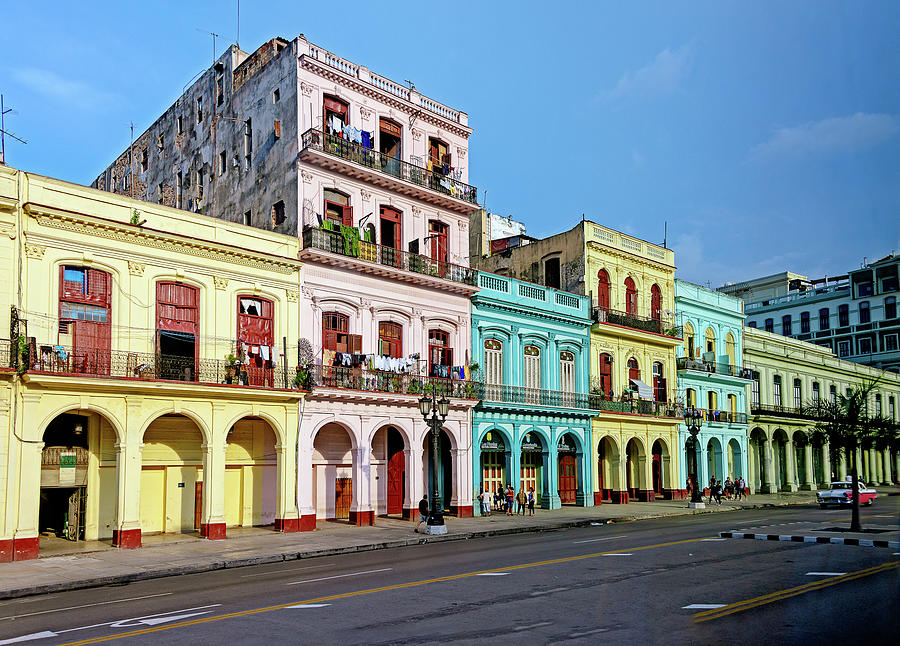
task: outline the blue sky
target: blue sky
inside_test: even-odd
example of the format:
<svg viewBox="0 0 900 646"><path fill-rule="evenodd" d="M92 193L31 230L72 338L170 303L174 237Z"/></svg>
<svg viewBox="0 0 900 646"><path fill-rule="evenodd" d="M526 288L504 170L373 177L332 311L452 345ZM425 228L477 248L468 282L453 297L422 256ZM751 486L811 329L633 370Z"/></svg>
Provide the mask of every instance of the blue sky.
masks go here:
<svg viewBox="0 0 900 646"><path fill-rule="evenodd" d="M470 181L486 193L488 209L526 222L531 235L544 236L570 227L582 216L657 243L662 241L665 221L681 278L713 286L788 269L812 276L835 275L900 248L900 2L565 2L341 3L337 10L315 2L241 2L240 45L249 52L274 34L291 39L302 32L313 42L395 80L412 79L421 92L467 113L475 130L470 147ZM87 3L55 2L16 3L3 10L5 55L0 62L0 90L17 113L7 115L7 129L29 141L26 146L7 140L7 162L19 168L87 184L128 144L130 120L140 133L181 93L183 86L212 60L211 38L198 29L221 33L217 52L236 37L236 2Z"/></svg>

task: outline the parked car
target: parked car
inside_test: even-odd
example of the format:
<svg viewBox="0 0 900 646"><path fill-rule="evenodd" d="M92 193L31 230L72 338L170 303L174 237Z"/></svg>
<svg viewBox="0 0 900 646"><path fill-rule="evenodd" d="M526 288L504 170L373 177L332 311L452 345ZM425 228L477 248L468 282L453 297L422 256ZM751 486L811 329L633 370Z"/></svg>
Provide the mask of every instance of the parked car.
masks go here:
<svg viewBox="0 0 900 646"><path fill-rule="evenodd" d="M824 491L818 491L816 495L817 502L823 510L829 505L848 506L852 505L852 483L849 481L842 481L832 482L830 490ZM864 482L860 480L858 482L860 504L872 505L876 499L877 493L875 489L868 488Z"/></svg>

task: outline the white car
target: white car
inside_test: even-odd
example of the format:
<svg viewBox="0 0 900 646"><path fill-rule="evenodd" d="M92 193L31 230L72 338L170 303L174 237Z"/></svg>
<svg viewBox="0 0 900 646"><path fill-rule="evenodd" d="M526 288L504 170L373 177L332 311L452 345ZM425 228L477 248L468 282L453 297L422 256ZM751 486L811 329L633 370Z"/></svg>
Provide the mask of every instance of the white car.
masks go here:
<svg viewBox="0 0 900 646"><path fill-rule="evenodd" d="M829 505L848 506L852 505L852 482L848 480L846 481L831 482L831 489L826 491L818 491L816 495L817 502L823 510ZM858 482L860 504L872 505L876 499L877 493L875 489L868 488L864 482L860 480Z"/></svg>

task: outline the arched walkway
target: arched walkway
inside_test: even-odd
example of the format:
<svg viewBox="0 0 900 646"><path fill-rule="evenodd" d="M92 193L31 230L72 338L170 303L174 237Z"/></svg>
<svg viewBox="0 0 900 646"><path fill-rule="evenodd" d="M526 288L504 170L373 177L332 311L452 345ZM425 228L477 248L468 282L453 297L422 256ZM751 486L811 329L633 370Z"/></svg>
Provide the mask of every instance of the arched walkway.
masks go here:
<svg viewBox="0 0 900 646"><path fill-rule="evenodd" d="M792 478L789 457L789 439L785 431L781 429L777 429L773 434L772 443L775 486L778 491L790 490L792 482Z"/></svg>
<svg viewBox="0 0 900 646"><path fill-rule="evenodd" d="M583 504L579 499L583 500L583 483L580 477L582 455L581 448L576 436L571 433L564 433L559 439L557 446L557 466L558 476L557 487L561 505L568 505Z"/></svg>
<svg viewBox="0 0 900 646"><path fill-rule="evenodd" d="M140 508L142 534L165 533L189 533L201 530L204 494L203 489L205 454L203 450L204 438L197 424L188 417L178 414L165 414L153 420L144 432L143 439Z"/></svg>
<svg viewBox="0 0 900 646"><path fill-rule="evenodd" d="M226 438L225 473L225 526L261 526L274 525L279 504L278 471L280 467L276 449L277 439L274 431L267 421L257 417L246 417L233 424Z"/></svg>
<svg viewBox="0 0 900 646"><path fill-rule="evenodd" d="M394 425L380 427L373 436L371 446L371 464L377 475L373 488L374 490L372 497L376 515L403 516L404 503L408 498L406 456L407 446L403 435Z"/></svg>
<svg viewBox="0 0 900 646"><path fill-rule="evenodd" d="M807 464L807 448L809 448L809 441L805 433L801 431L795 431L792 436L793 474L793 482L795 487L811 489L809 478L812 476L812 465ZM812 457L810 452L809 459Z"/></svg>
<svg viewBox="0 0 900 646"><path fill-rule="evenodd" d="M651 470L652 488L655 496L663 496L667 490L672 488L669 471L670 464L668 448L663 440L658 439L653 443L651 452L652 456Z"/></svg>
<svg viewBox="0 0 900 646"><path fill-rule="evenodd" d="M699 486L709 486L713 478L719 481L724 481L724 470L722 448L720 441L715 436L708 440L706 448L707 458L707 478L706 482L702 482Z"/></svg>
<svg viewBox="0 0 900 646"><path fill-rule="evenodd" d="M620 479L620 457L617 445L611 436L604 436L598 444L597 487L601 501L607 501L619 503L628 501L620 499L623 492Z"/></svg>
<svg viewBox="0 0 900 646"><path fill-rule="evenodd" d="M769 468L769 462L767 454L767 437L765 431L760 428L755 428L750 431L748 447L749 456L749 471L747 483L751 488L751 493L767 492L772 483L772 478Z"/></svg>
<svg viewBox="0 0 900 646"><path fill-rule="evenodd" d="M547 447L540 434L536 432L530 432L523 435L520 447L520 483L526 492L533 489L537 506L544 507L545 503L549 496L549 491L545 466L547 462Z"/></svg>
<svg viewBox="0 0 900 646"><path fill-rule="evenodd" d="M354 500L353 463L353 443L351 433L339 423L328 423L320 428L313 439L313 499L315 503L317 518L333 520L351 520L351 508Z"/></svg>
<svg viewBox="0 0 900 646"><path fill-rule="evenodd" d="M436 470L438 491L440 495L442 509L446 512L451 512L451 504L456 492L453 487L454 480L451 437L443 427L440 434L439 459ZM432 472L431 432L429 431L423 436L423 480L425 484L425 490L428 494L430 501L433 491L431 474Z"/></svg>
<svg viewBox="0 0 900 646"><path fill-rule="evenodd" d="M737 439L732 438L728 441L727 448L727 474L733 481L744 476L742 463L743 459L741 447Z"/></svg>
<svg viewBox="0 0 900 646"><path fill-rule="evenodd" d="M486 492L494 493L505 488L506 484L512 482L509 477L510 455L510 445L505 434L498 429L494 428L484 433L480 440L479 448L480 452L480 484Z"/></svg>
<svg viewBox="0 0 900 646"><path fill-rule="evenodd" d="M645 470L646 453L642 443L636 438L631 438L626 445L626 463L625 468L626 486L629 497L638 500L640 491L646 491L648 488L644 472Z"/></svg>

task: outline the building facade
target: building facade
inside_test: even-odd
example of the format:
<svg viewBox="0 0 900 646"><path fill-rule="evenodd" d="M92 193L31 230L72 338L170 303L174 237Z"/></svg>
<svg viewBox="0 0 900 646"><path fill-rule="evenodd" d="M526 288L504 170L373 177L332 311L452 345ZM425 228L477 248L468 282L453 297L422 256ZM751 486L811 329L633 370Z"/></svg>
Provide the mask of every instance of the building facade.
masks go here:
<svg viewBox="0 0 900 646"><path fill-rule="evenodd" d="M723 482L729 476L732 480L747 476L747 430L748 414L746 393L749 382L749 372L741 366L743 348L742 337L742 300L681 280L675 280L675 310L683 330L683 343L677 347L678 397L687 408L696 409L701 413L701 429L698 435L699 445L697 482L703 487L713 478ZM687 427L683 421L679 426L679 445L682 457L679 482L684 489L692 471L694 445Z"/></svg>
<svg viewBox="0 0 900 646"><path fill-rule="evenodd" d="M473 411L473 479L476 495L482 492L494 493L510 484L517 491L534 491L537 505L547 509L559 508L563 504L592 506L591 419L594 413L589 400L590 303L589 298L498 275L478 272L479 292L472 297L472 347L485 380L483 399Z"/></svg>
<svg viewBox="0 0 900 646"><path fill-rule="evenodd" d="M808 341L829 349L841 359L900 373L900 320L898 316L897 299L900 294L900 255L893 254L841 276L829 277L811 281L803 276L785 273L779 289L771 288L772 277L721 287L719 292L745 294L746 325L801 340Z"/></svg>
<svg viewBox="0 0 900 646"><path fill-rule="evenodd" d="M743 336L745 368L750 370L750 412L748 446L748 483L755 492L811 490L828 483L833 479L844 479L849 472L845 455L839 461L826 443L809 440L808 432L815 424L803 411L806 404L817 399L834 401L856 385L879 378L870 403L872 413L898 420L897 404L900 399L900 379L895 374L839 359L824 347L746 326ZM900 454L896 449L878 450L873 446L860 450L857 459L860 477L869 485L897 483Z"/></svg>
<svg viewBox="0 0 900 646"><path fill-rule="evenodd" d="M119 547L140 547L143 534L199 531L205 538L226 538L227 527L269 525L282 532L299 529L296 489L296 452L299 404L304 395L295 382L300 278L299 244L296 239L0 167L0 226L4 231L1 255L5 267L0 306L12 312L5 367L0 376L4 391L0 429L0 560L36 558L42 542L57 537L79 540L110 539Z"/></svg>
<svg viewBox="0 0 900 646"><path fill-rule="evenodd" d="M587 296L592 303L590 366L592 401L597 413L592 422L591 456L595 505L605 501L624 503L680 495L679 484L678 416L681 412L675 396L675 348L682 342L674 311L674 252L588 221L583 221L569 231L504 250L478 260L479 268Z"/></svg>

